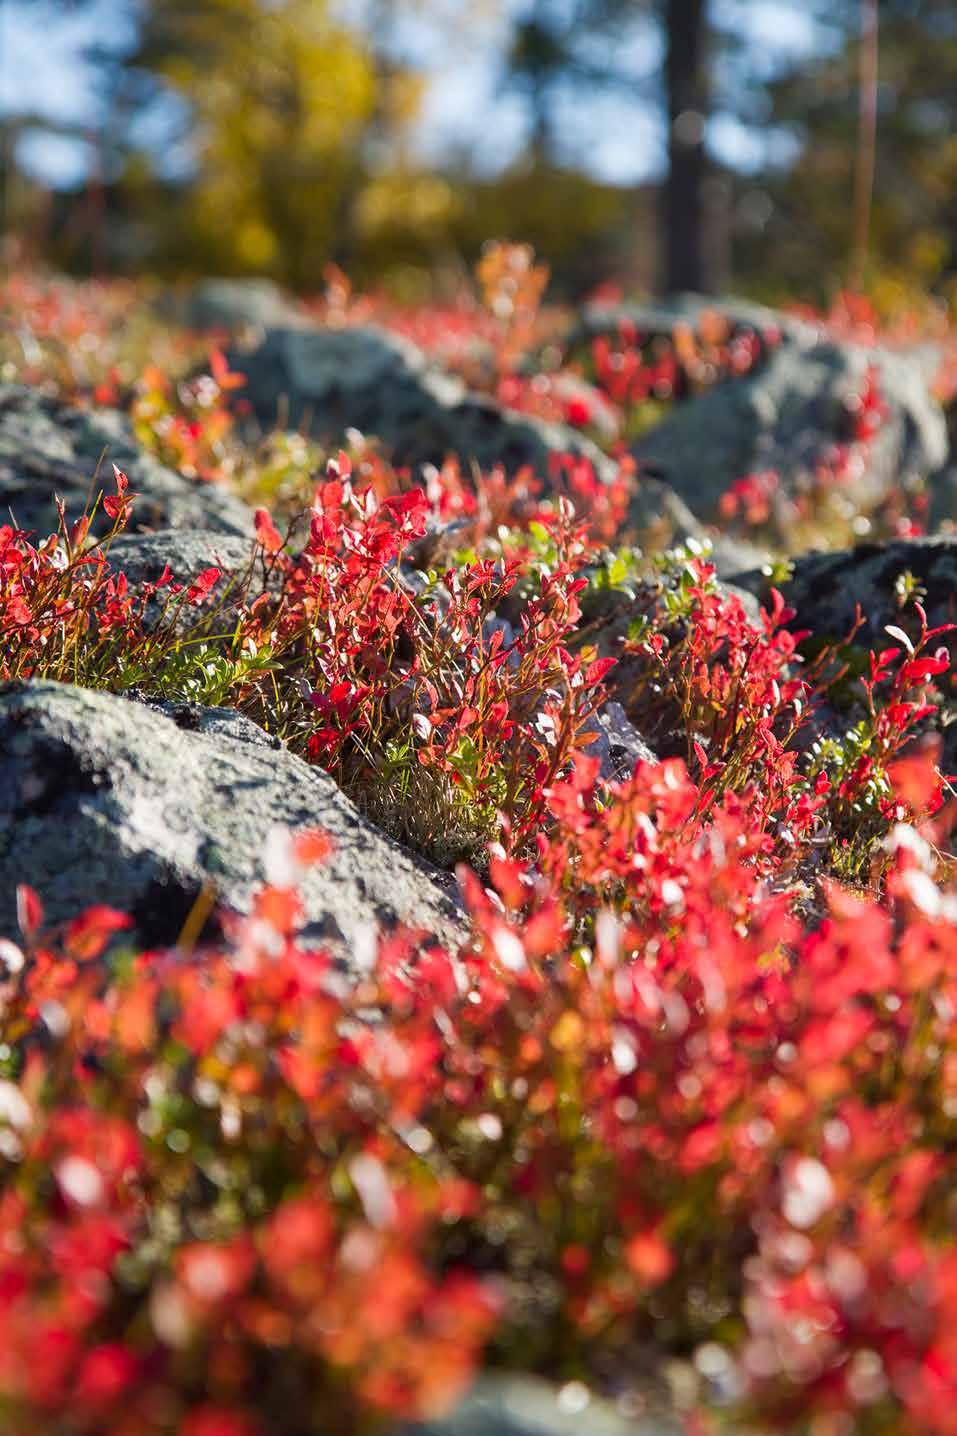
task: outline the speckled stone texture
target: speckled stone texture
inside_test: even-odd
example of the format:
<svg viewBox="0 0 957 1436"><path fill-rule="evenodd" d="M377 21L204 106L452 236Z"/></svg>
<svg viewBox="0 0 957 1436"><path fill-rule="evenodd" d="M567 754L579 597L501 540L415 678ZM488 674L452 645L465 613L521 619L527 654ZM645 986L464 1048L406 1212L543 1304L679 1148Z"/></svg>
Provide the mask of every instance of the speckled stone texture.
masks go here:
<svg viewBox="0 0 957 1436"><path fill-rule="evenodd" d="M864 621L853 641L859 649L898 647L900 641L885 632L887 624L899 626L915 641L920 627L912 604L901 607L897 586L902 575L912 574L931 627L957 622L957 537L938 536L865 545L830 553L810 553L795 560L791 579L780 586L786 601L796 612L790 626L796 630L808 630L814 640L840 642L852 629L858 604ZM941 682L944 699L933 724L943 735L942 771L957 772L957 691L946 674ZM768 594L769 580L759 570L737 576L735 582L763 600ZM953 661L957 661L957 632L932 641L932 650L942 643L949 648Z"/></svg>
<svg viewBox="0 0 957 1436"><path fill-rule="evenodd" d="M0 385L0 523L9 521L11 512L17 524L42 539L57 529L56 495L64 500L68 521L80 517L98 491L114 492L113 462L127 473L131 489L139 495L133 509L130 531L173 528L206 529L239 536L253 533L252 511L236 497L214 484L198 484L165 467L135 442L127 417L116 411L98 409L91 413L59 402L30 387ZM107 533L112 522L101 509L93 524L93 534Z"/></svg>
<svg viewBox="0 0 957 1436"><path fill-rule="evenodd" d="M936 536L911 540L896 540L881 544L864 544L836 552L811 552L794 560L792 578L779 586L789 606L797 611L791 626L810 629L816 637L843 638L854 621L857 604L865 621L857 636L856 643L889 646L892 641L884 632L885 624L900 624L917 636L913 620L904 619L896 587L899 577L909 572L918 583L930 626L957 621L957 537ZM770 582L762 572L753 571L736 576L735 583L764 600L767 596Z"/></svg>
<svg viewBox="0 0 957 1436"><path fill-rule="evenodd" d="M68 918L92 903L108 903L132 914L143 944L173 943L202 886L212 884L224 905L242 912L264 877L271 830L321 827L334 838L335 853L306 877L301 888L309 937L331 939L347 962L359 963L373 925L403 922L455 943L461 932L461 916L449 881L403 850L362 817L326 774L295 757L251 722L229 711L180 706L160 711L117 697L45 681L0 689L0 935L15 932L15 884L25 881L38 890L52 922Z"/></svg>

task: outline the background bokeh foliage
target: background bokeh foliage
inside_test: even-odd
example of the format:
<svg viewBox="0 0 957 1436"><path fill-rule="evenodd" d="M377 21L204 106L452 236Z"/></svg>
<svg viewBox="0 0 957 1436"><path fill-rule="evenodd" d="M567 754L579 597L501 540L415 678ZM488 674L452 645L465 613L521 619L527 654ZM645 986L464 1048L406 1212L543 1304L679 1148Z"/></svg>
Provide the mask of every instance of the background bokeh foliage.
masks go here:
<svg viewBox="0 0 957 1436"><path fill-rule="evenodd" d="M574 297L610 279L627 290L732 288L774 299L789 291L825 304L849 278L854 223L850 198L858 156L861 0L801 7L802 44L768 49L767 35L795 29L794 11L774 0L492 0L191 0L70 0L71 11L124 18L132 41L118 45L105 24L92 53L99 113L81 125L53 118L43 98L0 113L0 169L7 231L26 252L81 271L266 274L302 291L318 290L331 260L364 285L381 281L413 297L435 278L471 268L489 235L530 242L550 260L556 292ZM957 13L947 0L885 0L880 6L877 166L866 280L885 308L902 304L917 287L950 299L957 263L955 112L957 83ZM416 38L426 33L445 70L466 66L482 35L496 34L496 94L468 117L467 134L430 100L436 76ZM54 187L23 160L25 140L45 131L87 146L86 179ZM2 0L48 26L63 9L47 0ZM607 153L629 154L636 156L631 182L610 171ZM177 121L156 138L157 105Z"/></svg>

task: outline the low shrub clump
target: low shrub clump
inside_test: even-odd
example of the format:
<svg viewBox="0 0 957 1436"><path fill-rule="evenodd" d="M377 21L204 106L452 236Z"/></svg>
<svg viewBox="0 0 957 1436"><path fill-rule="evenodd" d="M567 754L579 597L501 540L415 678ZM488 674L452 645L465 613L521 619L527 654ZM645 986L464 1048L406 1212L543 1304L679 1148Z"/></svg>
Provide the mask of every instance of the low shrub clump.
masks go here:
<svg viewBox="0 0 957 1436"><path fill-rule="evenodd" d="M456 956L405 933L383 940L374 973L356 986L343 985L328 957L297 942L296 874L323 854L318 834L271 846L273 882L219 950L136 953L122 947L123 915L97 907L52 934L30 889L21 890L22 938L4 942L0 1370L7 1429L110 1433L356 1431L441 1408L461 1390L479 1357L607 1383L626 1394L657 1353L682 1354L699 1374L700 1396L783 1425L815 1415L815 1430L948 1432L953 1388L952 1200L957 1112L954 971L957 900L936 887L934 849L908 825L889 833L882 895L864 898L827 884L824 916L810 929L762 874L767 842L752 795L727 794L702 817L701 794L680 760L639 764L629 781L605 787L585 757L548 791L551 828L531 862L492 852L488 888L463 870L474 936Z"/></svg>
<svg viewBox="0 0 957 1436"><path fill-rule="evenodd" d="M495 610L524 571L520 557L501 564L479 559L439 574L402 573L401 558L424 533L430 504L419 487L379 500L372 487L353 490L348 457L341 454L316 492L306 539L293 556L266 509L257 511L257 544L243 573L229 577L210 566L184 586L168 571L135 589L108 562L110 544L125 524L134 501L125 474L116 470L117 492L101 500L113 525L104 538L87 546L88 516L37 545L9 524L0 530L0 615L9 639L0 662L0 680L43 677L167 699L233 704L333 774L355 799L392 831L445 862L480 854L503 820L514 842L526 842L539 822L547 783L566 766L597 704L602 678L613 661L570 652L588 545L567 504L544 516L556 564L536 569L516 628L495 621Z"/></svg>
<svg viewBox="0 0 957 1436"><path fill-rule="evenodd" d="M596 1386L633 1411L668 1364L697 1431L753 1427L822 1436L950 1436L957 1431L957 1269L952 1251L957 1142L957 892L949 844L956 808L930 729L951 667L951 626L931 627L914 591L878 651L851 662L855 635L808 658L779 592L759 611L721 585L700 543L651 557L615 544L635 479L628 463L604 486L580 459L556 462L547 487L530 474L467 474L452 460L413 483L360 438L324 464L302 435L246 447L229 415L233 377L216 352L208 382L142 375L126 396L143 438L197 482L230 483L260 501L246 566L131 582L112 550L136 510L124 473L90 513L43 537L0 526L0 683L44 677L139 697L234 706L333 777L366 814L458 875L470 922L457 952L411 930L384 934L347 982L338 959L301 935L300 880L330 849L322 832L265 836L266 881L247 916L222 913L216 939L198 946L194 920L172 948L140 950L128 915L100 905L51 927L25 867L17 932L0 935L0 1426L13 1436L363 1436L446 1410L485 1363ZM483 269L489 389L522 377L520 359L542 337L541 272L493 250ZM656 355L653 382L611 342L595 353L605 383L634 404L668 374L699 387L759 357L710 324ZM600 720L629 718L654 751L622 770L602 761ZM751 485L733 496L755 515L774 488ZM95 374L73 368L70 392L82 399ZM24 293L28 311L46 314L41 290Z"/></svg>

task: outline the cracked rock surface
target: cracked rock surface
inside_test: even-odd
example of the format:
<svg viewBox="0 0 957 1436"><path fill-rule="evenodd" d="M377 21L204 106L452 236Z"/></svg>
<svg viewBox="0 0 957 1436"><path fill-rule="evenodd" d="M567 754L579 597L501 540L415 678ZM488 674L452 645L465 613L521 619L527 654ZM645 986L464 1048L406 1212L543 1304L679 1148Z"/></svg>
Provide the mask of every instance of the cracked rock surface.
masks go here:
<svg viewBox="0 0 957 1436"><path fill-rule="evenodd" d="M58 402L37 390L22 386L0 385L0 523L9 521L9 509L19 526L43 538L57 529L56 495L64 500L68 520L79 519L98 490L113 491L112 463L126 471L131 489L139 495L133 507L131 531L175 528L212 530L239 536L253 533L253 513L240 499L213 484L198 484L163 466L135 441L128 420L120 412L100 409L90 412ZM98 536L109 530L111 522L101 509L93 521L92 532Z"/></svg>
<svg viewBox="0 0 957 1436"><path fill-rule="evenodd" d="M957 621L957 538L944 535L876 544L865 544L834 552L811 552L793 560L793 576L779 587L788 604L797 611L791 627L811 629L817 637L843 638L854 622L856 605L860 605L864 623L854 642L889 646L892 641L883 631L886 624L902 624L902 609L897 590L898 579L909 572L914 578L931 627ZM758 571L735 576L735 583L765 600L769 581ZM904 624L914 632L913 624Z"/></svg>
<svg viewBox="0 0 957 1436"><path fill-rule="evenodd" d="M42 681L0 689L0 934L15 932L15 886L25 880L39 892L51 923L72 917L92 903L107 903L133 915L136 938L149 946L174 942L202 886L212 884L225 907L247 911L251 892L264 880L271 829L321 827L333 837L336 851L302 881L307 936L332 940L348 960L367 950L369 925L406 923L454 943L462 931L461 916L447 880L406 852L363 818L327 775L297 758L249 721L230 711L179 705L160 711L110 695Z"/></svg>

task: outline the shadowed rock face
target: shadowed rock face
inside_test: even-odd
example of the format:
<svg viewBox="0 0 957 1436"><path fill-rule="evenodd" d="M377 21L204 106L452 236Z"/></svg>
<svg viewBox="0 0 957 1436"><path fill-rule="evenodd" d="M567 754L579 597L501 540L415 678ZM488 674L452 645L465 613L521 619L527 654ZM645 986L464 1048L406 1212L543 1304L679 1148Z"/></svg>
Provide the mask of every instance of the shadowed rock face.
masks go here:
<svg viewBox="0 0 957 1436"><path fill-rule="evenodd" d="M668 417L637 440L632 449L640 470L665 481L701 522L717 518L719 499L735 480L771 468L780 474L785 492L792 491L853 434L851 410L873 365L880 394L889 411L876 437L865 447L862 469L842 480L843 489L860 507L874 507L895 487L926 479L931 495L931 521L935 528L957 520L957 493L947 420L933 390L943 353L931 343L902 353L834 341L821 325L736 298L714 300L685 294L662 306L588 305L582 310L568 340L573 353L583 351L597 336L618 333L624 322L645 340L669 340L680 323L699 329L706 314L721 316L730 335L750 334L759 341L758 362L749 374L729 380L676 406ZM735 573L735 557L726 555L719 564L724 575Z"/></svg>
<svg viewBox="0 0 957 1436"><path fill-rule="evenodd" d="M896 587L899 577L909 572L918 581L930 626L957 621L957 537L941 536L910 540L897 540L882 544L863 544L847 550L809 553L794 560L792 579L779 586L788 604L797 611L791 627L809 629L816 637L842 639L854 623L856 607L859 603L864 620L855 642L888 646L892 641L884 632L885 624L900 624L917 632L902 616ZM735 577L736 584L765 599L769 582L762 573L753 571Z"/></svg>
<svg viewBox="0 0 957 1436"><path fill-rule="evenodd" d="M327 775L297 759L255 725L230 711L181 706L159 711L113 696L37 681L0 690L0 935L15 932L15 887L25 881L38 890L52 922L69 918L93 903L107 903L133 915L138 939L148 945L174 941L202 886L211 883L225 906L247 911L252 890L264 880L268 835L273 828L322 827L334 838L335 853L306 877L302 890L308 935L332 939L348 961L371 924L406 922L454 943L461 930L458 906L433 869L411 857L360 816Z"/></svg>
<svg viewBox="0 0 957 1436"><path fill-rule="evenodd" d="M439 464L450 454L456 454L465 466L474 461L484 468L501 463L511 473L528 463L546 480L550 455L573 453L587 457L601 476L614 474L614 465L596 446L572 430L503 409L492 400L470 393L457 378L430 368L425 355L412 343L378 328L319 329L299 326L269 329L256 349L233 348L228 355L230 366L246 375L245 396L249 398L260 424L302 426L322 440L339 440L350 427L382 440L396 464L415 468L425 463Z"/></svg>
<svg viewBox="0 0 957 1436"><path fill-rule="evenodd" d="M113 491L112 463L123 469L139 497L134 506L131 529L201 528L239 536L252 533L252 513L239 499L212 484L198 484L166 468L135 443L127 418L118 412L106 410L88 412L65 405L27 387L0 385L0 523L8 521L11 510L19 526L44 538L57 528L56 495L63 499L69 521L80 517L98 490ZM100 535L109 530L111 521L101 510L94 520L93 533Z"/></svg>
<svg viewBox="0 0 957 1436"><path fill-rule="evenodd" d="M957 537L940 536L867 545L830 553L810 553L795 560L792 579L779 587L786 601L796 612L790 628L809 631L814 639L840 642L852 629L858 604L864 621L853 642L858 648L879 650L899 643L884 630L889 623L900 627L916 640L920 628L912 605L901 606L896 585L903 574L913 575L931 628L957 621ZM957 765L957 692L944 679L945 700L934 722L943 734L942 770L952 773ZM768 579L758 570L735 577L735 583L764 600L768 595ZM932 648L944 643L957 660L957 631L932 642Z"/></svg>
<svg viewBox="0 0 957 1436"><path fill-rule="evenodd" d="M637 441L632 451L640 464L650 463L702 520L715 517L720 495L737 479L757 471L774 469L789 492L852 433L849 405L860 392L868 369L873 364L888 415L866 452L861 472L843 482L850 499L866 508L879 502L892 487L932 476L947 460L948 444L945 417L930 389L936 360L931 352L905 355L822 341L800 331L786 335L751 374L727 381L675 408L673 414Z"/></svg>

